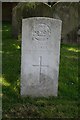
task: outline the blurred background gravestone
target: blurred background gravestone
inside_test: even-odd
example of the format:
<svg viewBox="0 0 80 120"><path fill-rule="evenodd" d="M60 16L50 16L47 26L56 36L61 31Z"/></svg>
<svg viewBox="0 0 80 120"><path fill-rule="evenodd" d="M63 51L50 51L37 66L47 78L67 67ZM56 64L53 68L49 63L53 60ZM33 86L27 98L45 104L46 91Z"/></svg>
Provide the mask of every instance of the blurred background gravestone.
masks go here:
<svg viewBox="0 0 80 120"><path fill-rule="evenodd" d="M79 13L79 6L80 8L79 3L67 3L61 2L63 3L54 4L56 5L52 6L53 12L53 18L57 18L62 20L63 21L62 30L62 43L77 43L77 33L78 27L80 24L79 20L79 16L78 11Z"/></svg>
<svg viewBox="0 0 80 120"><path fill-rule="evenodd" d="M21 24L22 18L37 17L47 17L61 19L63 21L62 30L62 37L61 42L67 44L65 43L69 43L73 44L78 42L77 36L77 32L79 28L80 24L80 13L79 15L80 9L79 10L80 6L80 3L76 2L77 3L71 2L64 2L60 3L54 2L50 2L48 3L18 3L18 4L14 9L13 7L12 21L13 35L14 37L18 37L18 35L21 35L21 26L22 26Z"/></svg>
<svg viewBox="0 0 80 120"><path fill-rule="evenodd" d="M48 4L44 3L31 3L33 2L29 3L22 3L22 2L18 4L13 10L12 22L13 30L13 34L16 38L21 32L21 30L22 24L21 26L22 20L23 18L36 17L52 17L52 9L51 8Z"/></svg>

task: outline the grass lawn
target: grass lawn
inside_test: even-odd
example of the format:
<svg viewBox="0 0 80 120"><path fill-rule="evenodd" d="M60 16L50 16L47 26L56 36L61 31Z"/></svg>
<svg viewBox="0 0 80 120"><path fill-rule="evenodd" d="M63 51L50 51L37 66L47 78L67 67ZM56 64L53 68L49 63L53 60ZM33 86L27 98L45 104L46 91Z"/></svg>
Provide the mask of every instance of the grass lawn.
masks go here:
<svg viewBox="0 0 80 120"><path fill-rule="evenodd" d="M78 111L79 101L80 96L78 90L78 52L80 52L80 48L78 49L77 45L61 45L60 65L59 80L58 97L50 97L46 98L42 97L42 98L21 97L20 92L20 82L21 56L21 41L13 38L11 35L11 25L8 23L4 23L3 26L3 33L2 38L3 36L2 47L3 47L2 52L3 57L2 58L2 81L3 79L2 86L3 87L2 89L3 93L2 97L3 103L2 109L3 107L3 118L33 118L38 117L45 118L75 118L79 117Z"/></svg>

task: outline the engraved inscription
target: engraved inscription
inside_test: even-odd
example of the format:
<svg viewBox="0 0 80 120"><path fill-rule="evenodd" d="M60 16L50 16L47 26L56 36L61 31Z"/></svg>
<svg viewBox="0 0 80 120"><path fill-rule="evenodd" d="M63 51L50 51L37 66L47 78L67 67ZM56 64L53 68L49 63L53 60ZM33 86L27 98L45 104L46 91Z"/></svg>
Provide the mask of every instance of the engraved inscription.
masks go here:
<svg viewBox="0 0 80 120"><path fill-rule="evenodd" d="M38 24L34 26L32 32L32 40L42 41L47 40L49 39L51 32L50 27L48 25L44 24Z"/></svg>

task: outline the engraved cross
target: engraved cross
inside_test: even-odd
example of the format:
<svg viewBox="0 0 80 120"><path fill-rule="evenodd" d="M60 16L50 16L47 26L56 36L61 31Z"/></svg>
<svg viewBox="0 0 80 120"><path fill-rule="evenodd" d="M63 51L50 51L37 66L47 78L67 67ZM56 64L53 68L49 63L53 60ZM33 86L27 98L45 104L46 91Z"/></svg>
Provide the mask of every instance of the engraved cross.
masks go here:
<svg viewBox="0 0 80 120"><path fill-rule="evenodd" d="M42 77L41 76L41 71L42 67L50 67L47 65L42 65L42 56L40 56L40 60L39 65L32 65L35 67L40 67L40 73L39 71L40 75L39 77ZM39 78L39 79L40 79L41 78Z"/></svg>

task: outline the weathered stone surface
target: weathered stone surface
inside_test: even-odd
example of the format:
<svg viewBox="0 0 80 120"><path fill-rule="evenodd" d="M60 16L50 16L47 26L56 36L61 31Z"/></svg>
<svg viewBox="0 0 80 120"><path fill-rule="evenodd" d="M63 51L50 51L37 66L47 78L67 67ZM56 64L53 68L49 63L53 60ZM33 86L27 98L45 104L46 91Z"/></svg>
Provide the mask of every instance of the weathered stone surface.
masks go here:
<svg viewBox="0 0 80 120"><path fill-rule="evenodd" d="M59 64L60 48L61 30L61 21L56 19L49 18L43 17L35 17L33 18L23 19L22 24L22 48L21 65L21 95L41 96L57 96L58 84L58 80Z"/></svg>

